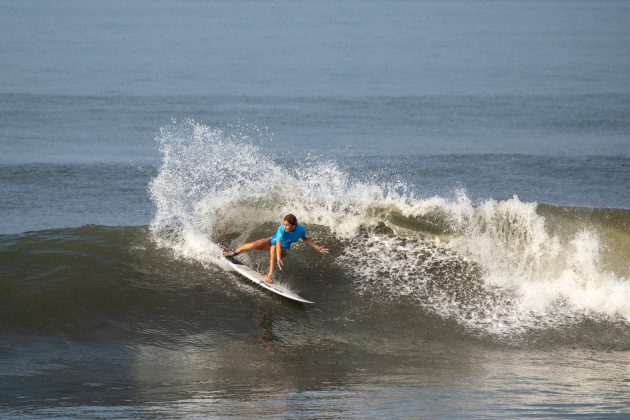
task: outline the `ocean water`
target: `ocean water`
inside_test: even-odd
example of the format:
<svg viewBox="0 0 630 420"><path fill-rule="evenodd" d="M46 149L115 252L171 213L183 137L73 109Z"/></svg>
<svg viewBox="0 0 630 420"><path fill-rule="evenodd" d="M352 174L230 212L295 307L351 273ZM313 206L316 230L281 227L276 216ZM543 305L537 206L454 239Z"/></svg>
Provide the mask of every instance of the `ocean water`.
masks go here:
<svg viewBox="0 0 630 420"><path fill-rule="evenodd" d="M80 1L0 2L0 412L3 418L181 418L232 417L401 418L626 417L630 415L630 34L630 4L623 1L365 1L325 2ZM270 235L288 212L294 213L316 241L330 249L330 255L320 255L297 243L275 279L316 304L303 306L265 294L229 270L220 250ZM253 252L238 258L265 272L268 256Z"/></svg>

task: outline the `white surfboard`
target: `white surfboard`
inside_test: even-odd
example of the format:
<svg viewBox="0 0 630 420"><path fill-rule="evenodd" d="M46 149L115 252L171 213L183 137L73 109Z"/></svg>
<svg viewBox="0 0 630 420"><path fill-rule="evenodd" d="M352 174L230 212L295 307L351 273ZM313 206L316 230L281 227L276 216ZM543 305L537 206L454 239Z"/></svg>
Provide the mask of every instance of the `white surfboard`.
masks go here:
<svg viewBox="0 0 630 420"><path fill-rule="evenodd" d="M265 281L265 276L245 265L233 257L225 257L231 267L236 271L254 283L276 294L297 302L313 304L314 302L305 299L281 285L274 283L270 284Z"/></svg>

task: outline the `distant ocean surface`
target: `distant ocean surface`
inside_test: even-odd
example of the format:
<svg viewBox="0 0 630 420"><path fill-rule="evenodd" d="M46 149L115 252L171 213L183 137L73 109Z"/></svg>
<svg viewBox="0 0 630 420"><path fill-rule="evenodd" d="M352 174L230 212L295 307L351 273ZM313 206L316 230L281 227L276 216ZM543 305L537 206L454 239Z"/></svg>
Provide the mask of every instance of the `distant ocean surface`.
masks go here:
<svg viewBox="0 0 630 420"><path fill-rule="evenodd" d="M630 26L630 3L622 1L369 1L324 2L78 1L0 3L0 382L0 416L5 417L118 418L236 416L300 417L622 417L630 415ZM331 254L323 257L298 244L276 279L316 304L302 307L267 295L228 270L220 250L272 234L286 213L292 213ZM267 270L267 256L253 252L239 258L261 271Z"/></svg>

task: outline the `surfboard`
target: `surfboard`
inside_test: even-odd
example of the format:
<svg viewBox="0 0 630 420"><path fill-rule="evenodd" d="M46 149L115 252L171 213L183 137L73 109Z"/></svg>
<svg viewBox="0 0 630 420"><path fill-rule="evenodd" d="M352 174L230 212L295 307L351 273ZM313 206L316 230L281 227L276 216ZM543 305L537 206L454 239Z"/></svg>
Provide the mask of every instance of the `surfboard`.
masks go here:
<svg viewBox="0 0 630 420"><path fill-rule="evenodd" d="M313 304L313 302L303 298L285 287L283 285L274 283L270 284L265 281L265 276L242 263L234 257L224 257L233 269L246 278L259 286L273 293L296 302Z"/></svg>

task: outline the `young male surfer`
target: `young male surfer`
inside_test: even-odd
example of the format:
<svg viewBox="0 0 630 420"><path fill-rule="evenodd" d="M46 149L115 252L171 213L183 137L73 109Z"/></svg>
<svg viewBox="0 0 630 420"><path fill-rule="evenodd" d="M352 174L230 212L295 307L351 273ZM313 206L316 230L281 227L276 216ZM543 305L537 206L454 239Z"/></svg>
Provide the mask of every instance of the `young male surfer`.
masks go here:
<svg viewBox="0 0 630 420"><path fill-rule="evenodd" d="M266 282L271 284L273 281L273 274L276 264L280 271L283 265L282 258L287 255L291 245L295 242L301 239L309 246L320 253L327 254L329 249L317 245L313 240L307 237L306 230L303 226L298 224L296 216L289 214L284 217L282 224L278 229L275 235L271 237L267 237L241 245L235 251L227 250L222 254L227 257L235 256L242 253L245 253L254 249L264 251L269 250L270 254L270 267L269 272L266 278Z"/></svg>

